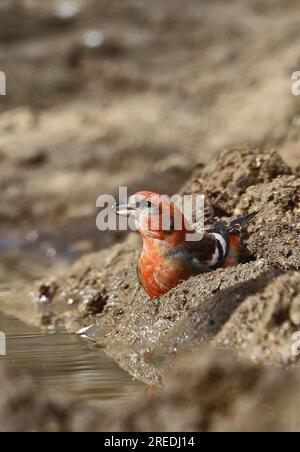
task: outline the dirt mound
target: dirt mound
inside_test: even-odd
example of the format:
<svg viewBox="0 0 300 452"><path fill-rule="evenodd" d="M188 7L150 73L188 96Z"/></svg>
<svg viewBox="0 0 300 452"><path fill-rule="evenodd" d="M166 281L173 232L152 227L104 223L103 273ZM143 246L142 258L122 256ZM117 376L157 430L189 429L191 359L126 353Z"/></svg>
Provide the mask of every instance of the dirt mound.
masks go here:
<svg viewBox="0 0 300 452"><path fill-rule="evenodd" d="M178 190L197 161L211 162L219 150L237 143L282 147L281 152L287 160L299 166L299 99L290 94L292 72L296 70L299 59L298 26L300 18L300 6L294 1L273 3L268 0L247 2L231 0L226 3L188 0L183 10L181 0L152 0L150 9L148 0L124 0L116 6L114 2L87 0L72 8L68 2L13 0L1 0L0 67L7 75L7 96L1 96L0 143L0 208L1 228L20 233L20 228L55 231L60 226L85 220L79 240L89 235L90 241L94 230L95 200L103 193L115 194L116 186L128 186L130 191L143 187L159 191ZM105 242L94 240L103 247L115 243L118 237L106 235ZM71 237L67 232L58 231L67 241ZM242 157L240 174L246 169Z"/></svg>
<svg viewBox="0 0 300 452"><path fill-rule="evenodd" d="M285 271L299 268L299 233L297 228L300 222L299 199L300 182L275 152L263 152L254 148L228 150L219 156L217 164L201 170L201 176L193 177L190 186L185 188L185 192L205 190L209 200L213 200L213 216L219 210L241 214L260 208L261 213L248 228L245 242L252 256L245 264L232 268L222 269L192 278L158 299L150 300L139 286L135 270L140 248L140 239L133 235L125 242L101 253L84 257L75 264L67 275L42 284L28 294L24 305L24 295L19 300L31 321L44 325L63 324L72 332L87 328L81 333L97 346L103 347L117 362L134 376L148 383L159 383L170 356L181 347L196 348L204 341L210 341L217 336L216 343L239 349L241 354L255 356L262 361L283 363L296 361L298 355L291 356L292 338L297 329L298 272L291 272L282 277ZM10 310L20 303L15 298ZM223 202L217 193L223 193ZM241 164L244 170L239 173Z"/></svg>
<svg viewBox="0 0 300 452"><path fill-rule="evenodd" d="M266 259L274 265L286 269L291 268L300 269L300 263L300 179L293 176L280 176L272 182L251 187L246 192L239 202L237 206L238 211L244 211L252 207L261 209L260 217L253 227L253 232L248 240L246 240L246 244L251 253L258 258L262 257Z"/></svg>
<svg viewBox="0 0 300 452"><path fill-rule="evenodd" d="M282 365L294 363L298 360L299 355L300 335L299 329L300 325L300 274L295 272L289 272L288 274L280 276L276 280L272 280L262 292L253 296L248 297L242 305L240 305L228 323L216 337L213 342L218 345L229 347L233 349L237 349L239 353L256 361L267 363L278 363Z"/></svg>
<svg viewBox="0 0 300 452"><path fill-rule="evenodd" d="M204 193L216 211L216 213L222 212L228 216L236 214L235 210L240 202L240 197L245 194L246 190L252 186L273 181L277 176L288 175L292 172L279 156L276 151L269 152L258 149L246 147L244 148L232 148L221 153L207 166L196 170L193 178L186 185L183 189L184 193Z"/></svg>
<svg viewBox="0 0 300 452"><path fill-rule="evenodd" d="M156 417L161 421L161 428L238 429L297 429L298 413L292 406L298 399L283 395L285 382L291 394L299 392L290 374L238 363L233 358L212 354L211 361L205 353L179 361L173 373L166 372L180 350L198 349L204 341L256 361L297 366L299 318L299 234L300 120L299 97L291 95L291 73L299 68L299 32L300 6L297 0L210 1L188 0L182 9L182 0L148 0L86 0L73 8L70 2L47 0L2 0L0 7L0 69L7 74L7 96L1 96L0 136L0 250L2 254L0 270L5 287L1 295L0 306L30 322L50 328L64 325L71 333L87 327L82 333L95 346L102 347L134 376L148 383L169 382L169 388L155 401L140 401L128 414L95 412L67 401L61 402L51 396L38 396L31 382L0 374L0 380L6 389L0 396L0 427L29 430L118 429L157 428ZM137 281L135 268L141 245L138 237L132 236L122 244L108 249L124 236L113 232L100 234L95 228L96 198L103 193L116 194L116 187L127 186L130 194L143 188L172 194L188 180L182 192L207 194L206 216L208 225L220 217L227 219L259 208L262 212L246 230L243 265L190 279L160 299L149 301ZM5 295L40 277L49 271L57 274L18 295ZM101 249L107 251L83 257L69 270L69 262L82 254ZM239 147L217 154L221 149L247 142L257 148ZM165 423L163 411L174 416L174 425ZM209 376L223 372L228 378L213 378L211 386ZM237 395L230 395L230 378ZM264 150L278 147L278 153ZM219 391L220 401L213 396Z"/></svg>

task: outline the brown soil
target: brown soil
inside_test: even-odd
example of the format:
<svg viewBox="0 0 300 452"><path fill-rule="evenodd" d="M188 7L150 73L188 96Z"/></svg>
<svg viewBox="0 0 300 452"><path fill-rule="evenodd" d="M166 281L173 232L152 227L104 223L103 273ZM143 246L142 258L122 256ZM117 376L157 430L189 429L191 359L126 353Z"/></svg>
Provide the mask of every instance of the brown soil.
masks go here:
<svg viewBox="0 0 300 452"><path fill-rule="evenodd" d="M153 401L142 397L125 412L104 412L57 395L38 393L30 377L15 377L1 367L0 425L2 430L172 430L286 430L299 430L298 345L300 277L300 171L299 98L291 95L291 73L299 69L299 2L270 0L249 1L187 0L183 9L181 0L152 1L132 0L86 0L77 16L63 21L50 1L4 0L0 7L0 70L6 71L9 95L0 98L0 221L1 278L10 292L30 281L27 290L1 298L1 308L43 328L63 326L71 333L90 326L85 335L93 346L101 347L132 375L148 384L165 385ZM141 242L135 234L116 246L124 234L100 233L95 228L96 198L103 193L116 194L118 187L126 185L131 193L142 188L172 194L177 191L207 194L207 224L219 217L226 219L260 208L261 213L246 230L244 264L190 279L159 299L150 301L138 284L135 269ZM93 30L103 33L103 42L93 49L86 44ZM83 257L70 268L68 261L83 253ZM51 264L54 276L43 278ZM57 264L51 252L65 258ZM214 348L201 350L204 342ZM30 283L38 276L43 282ZM271 364L282 369L267 368Z"/></svg>
<svg viewBox="0 0 300 452"><path fill-rule="evenodd" d="M135 268L140 250L140 239L134 234L124 243L101 253L83 257L71 269L66 276L53 279L38 286L35 290L7 302L9 310L14 311L21 302L24 317L26 311L31 320L46 326L64 324L72 333L88 325L89 329L85 334L95 345L103 347L117 362L134 376L150 384L160 382L166 365L181 347L192 349L214 338L217 344L239 350L240 354L265 362L280 364L294 363L297 359L293 351L293 333L297 332L299 287L299 259L300 187L299 180L274 152L268 153L253 148L227 150L218 157L218 177L215 177L216 165L210 166L201 171L201 176L192 176L190 187L195 190L198 182L200 194L204 190L217 210L245 213L251 209L261 208L261 213L249 227L245 239L245 244L251 255L250 262L232 268L222 269L192 278L158 299L149 300L143 289L139 287ZM243 176L247 183L238 178L241 154L243 161ZM239 186L238 197L226 198L226 194L236 190L235 185ZM213 198L217 193L222 193L222 204ZM188 183L184 190L189 193Z"/></svg>
<svg viewBox="0 0 300 452"><path fill-rule="evenodd" d="M73 20L63 21L58 19L53 1L33 2L15 0L1 2L0 69L6 72L8 83L7 96L1 98L0 107L3 113L0 118L1 148L0 186L1 192L0 208L1 228L11 233L36 229L53 233L67 224L70 240L88 239L100 247L110 245L118 236L96 234L93 223L96 215L95 200L103 193L116 193L118 187L125 184L132 192L141 187L174 194L182 185L196 161L209 162L219 150L232 145L246 143L267 147L280 146L286 159L295 165L299 164L299 99L290 95L291 75L299 62L298 29L300 10L296 1L290 0L284 4L268 0L247 2L232 0L227 2L188 0L183 10L181 0L153 1L150 9L148 2L139 0L111 1L85 0L81 11ZM104 44L94 51L86 47L86 34L94 29L103 32Z"/></svg>

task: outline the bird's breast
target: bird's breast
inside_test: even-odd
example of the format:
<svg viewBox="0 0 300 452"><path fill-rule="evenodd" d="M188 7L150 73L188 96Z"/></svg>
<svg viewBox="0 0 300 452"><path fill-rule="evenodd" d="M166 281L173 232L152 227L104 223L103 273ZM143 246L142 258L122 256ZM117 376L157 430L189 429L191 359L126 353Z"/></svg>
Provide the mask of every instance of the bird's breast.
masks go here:
<svg viewBox="0 0 300 452"><path fill-rule="evenodd" d="M141 283L150 297L153 298L164 294L184 280L188 279L190 275L182 263L178 260L170 258L161 250L154 246L152 250L148 248L142 252L139 263L139 275Z"/></svg>

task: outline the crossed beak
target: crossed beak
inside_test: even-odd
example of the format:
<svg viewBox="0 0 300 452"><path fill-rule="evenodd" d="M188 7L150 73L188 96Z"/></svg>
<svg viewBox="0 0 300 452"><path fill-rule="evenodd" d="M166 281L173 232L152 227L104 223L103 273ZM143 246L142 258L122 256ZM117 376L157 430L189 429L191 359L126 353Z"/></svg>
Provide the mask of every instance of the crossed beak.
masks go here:
<svg viewBox="0 0 300 452"><path fill-rule="evenodd" d="M136 212L136 208L130 205L129 203L125 204L120 204L118 203L113 206L113 209L117 215L121 216L125 216L129 217L132 213Z"/></svg>

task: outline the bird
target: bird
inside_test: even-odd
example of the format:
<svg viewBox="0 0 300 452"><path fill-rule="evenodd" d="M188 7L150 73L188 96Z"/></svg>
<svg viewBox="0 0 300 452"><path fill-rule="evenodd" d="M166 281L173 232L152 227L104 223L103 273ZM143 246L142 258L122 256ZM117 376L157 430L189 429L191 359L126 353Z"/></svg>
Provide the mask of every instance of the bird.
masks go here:
<svg viewBox="0 0 300 452"><path fill-rule="evenodd" d="M260 211L257 211L236 219L227 224L221 221L217 222L211 229L202 231L201 236L190 223L179 208L168 196L148 191L140 191L129 198L125 204L118 204L114 206L117 215L129 217L135 229L139 232L143 240L143 248L139 259L137 271L140 284L151 299L156 298L165 294L182 282L196 275L209 272L221 267L227 267L239 265L242 246L242 232L248 224ZM187 240L187 234L198 234L197 240ZM163 212L169 212L164 218Z"/></svg>

